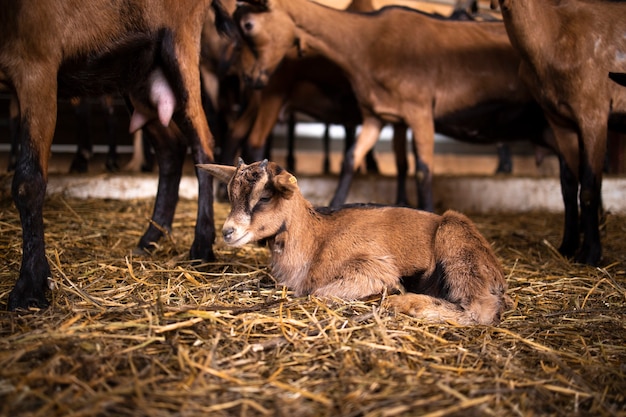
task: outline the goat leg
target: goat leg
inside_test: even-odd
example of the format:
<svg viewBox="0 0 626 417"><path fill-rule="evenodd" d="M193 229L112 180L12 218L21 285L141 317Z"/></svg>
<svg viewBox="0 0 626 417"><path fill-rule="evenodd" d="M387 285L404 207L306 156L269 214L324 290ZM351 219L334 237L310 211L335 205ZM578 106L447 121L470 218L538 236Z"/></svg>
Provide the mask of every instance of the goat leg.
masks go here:
<svg viewBox="0 0 626 417"><path fill-rule="evenodd" d="M86 173L88 170L89 162L93 155L93 146L91 134L91 112L90 105L87 99L82 97L78 97L71 100L77 127L76 134L76 141L78 148L76 153L71 163L69 173Z"/></svg>
<svg viewBox="0 0 626 417"><path fill-rule="evenodd" d="M48 279L51 277L50 268L45 255L43 208L47 183L47 172L50 149L55 127L57 110L56 85L49 77L50 72L43 68L36 68L31 75L31 83L22 83L17 85L25 86L22 90L18 89L17 94L20 105L20 150L12 185L12 194L19 213L23 232L23 241L22 260L19 278L10 294L7 306L8 310L25 309L32 307L44 308L49 304L46 298L46 293L49 287ZM42 74L35 81L35 74Z"/></svg>
<svg viewBox="0 0 626 417"><path fill-rule="evenodd" d="M338 208L346 202L347 198L354 174L354 168L355 164L354 157L354 145L345 153L341 169L339 181L335 194L329 205L331 208Z"/></svg>
<svg viewBox="0 0 626 417"><path fill-rule="evenodd" d="M324 175L329 175L331 171L330 152L330 125L326 123L323 136L323 156L322 171ZM344 125L344 130L347 137L348 131L350 128Z"/></svg>
<svg viewBox="0 0 626 417"><path fill-rule="evenodd" d="M346 152L342 166L339 183L334 196L330 204L331 207L335 208L339 207L345 203L347 198L354 174L355 170L360 167L365 158L366 153L374 147L378 139L382 128L382 124L380 120L374 117L364 117L362 128L360 133L354 145Z"/></svg>
<svg viewBox="0 0 626 417"><path fill-rule="evenodd" d="M31 307L44 308L48 306L46 295L48 288L48 278L52 276L45 254L43 215L43 208L46 186L45 176L38 164L37 157L30 146L22 141L22 150L20 158L15 170L12 190L16 206L19 212L23 230L30 232L23 235L23 253L19 278L9 296L7 308L11 311L18 309L27 309Z"/></svg>
<svg viewBox="0 0 626 417"><path fill-rule="evenodd" d="M563 157L559 156L560 168L560 179L563 202L564 202L564 228L562 242L559 248L559 252L564 256L571 257L575 254L580 242L579 231L578 199L578 180L573 171L568 166Z"/></svg>
<svg viewBox="0 0 626 417"><path fill-rule="evenodd" d="M195 170L198 181L198 208L194 240L190 249L190 258L196 260L211 261L215 259L212 246L215 240L214 210L213 205L213 178L205 171L196 168ZM190 141L192 157L195 164L205 164L214 162L212 153L205 147L196 134L196 136L192 136Z"/></svg>
<svg viewBox="0 0 626 417"><path fill-rule="evenodd" d="M295 112L290 111L287 120L287 147L288 149L286 161L286 167L289 172L296 172L295 145L295 138L296 121ZM328 129L328 127L325 128Z"/></svg>
<svg viewBox="0 0 626 417"><path fill-rule="evenodd" d="M408 199L406 191L406 181L408 169L407 151L406 144L407 126L401 123L395 123L393 126L393 147L395 156L397 176L396 206L408 206Z"/></svg>
<svg viewBox="0 0 626 417"><path fill-rule="evenodd" d="M214 162L213 148L214 144L213 136L209 128L202 104L199 65L199 56L194 48L188 46L200 41L194 38L194 34L180 32L175 35L180 38L170 43L164 40L164 49L173 50L174 54L162 54L168 58L172 58L171 62L166 60L165 65L180 85L179 91L185 92L180 104L184 111L174 113L174 121L186 138L195 164L204 164ZM198 210L195 229L195 236L190 249L190 258L196 260L213 261L215 258L212 246L215 240L215 230L213 204L213 178L206 172L201 172L196 168L196 174L198 182ZM177 61L182 59L189 65L184 71L179 71L180 68ZM214 7L218 4L214 2Z"/></svg>
<svg viewBox="0 0 626 417"><path fill-rule="evenodd" d="M145 125L143 134L151 143L154 148L159 168L159 176L157 193L150 225L139 241L137 252L148 252L163 235L164 231L170 232L176 207L178 201L179 187L186 149L186 145L178 135L170 128L165 128L155 121Z"/></svg>
<svg viewBox="0 0 626 417"><path fill-rule="evenodd" d="M581 224L583 231L583 240L581 248L575 258L577 262L584 263L590 265L597 265L601 259L602 253L599 226L599 214L601 210L601 176L596 175L591 172L584 172L582 179L580 196L581 218Z"/></svg>
<svg viewBox="0 0 626 417"><path fill-rule="evenodd" d="M432 113L428 112L421 112L414 115L414 120L409 123L409 127L411 127L413 132L413 138L414 152L416 160L415 167L416 182L418 199L418 208L422 210L434 212L434 202L432 188L434 157L434 139L435 133Z"/></svg>
<svg viewBox="0 0 626 417"><path fill-rule="evenodd" d="M604 162L607 130L606 126L591 126L580 131L587 139L578 141L578 133L570 129L551 123L560 152L560 169L561 185L565 211L563 239L559 250L564 256L573 257L578 262L595 265L601 260L602 250L599 229L599 216L602 209L601 192L601 179ZM581 153L578 145L579 141L586 144L594 144L591 148L587 145ZM580 243L580 234L581 230L583 234L582 247ZM592 136L596 140L588 140ZM580 205L580 218L578 210Z"/></svg>
<svg viewBox="0 0 626 417"><path fill-rule="evenodd" d="M496 174L510 174L512 171L512 157L510 147L508 143L497 143L496 146L498 158L498 164L496 170Z"/></svg>
<svg viewBox="0 0 626 417"><path fill-rule="evenodd" d="M9 111L10 111L9 120L9 126L11 142L10 147L10 152L8 165L7 170L9 172L14 171L17 163L17 159L19 152L20 143L19 130L19 105L15 96L11 95Z"/></svg>
<svg viewBox="0 0 626 417"><path fill-rule="evenodd" d="M105 113L106 121L106 134L108 145L108 150L105 165L108 172L118 172L120 169L118 162L116 128L116 118L113 97L110 95L106 95L101 98L101 106Z"/></svg>
<svg viewBox="0 0 626 417"><path fill-rule="evenodd" d="M159 168L159 183L151 223L138 244L138 251L148 251L162 237L164 232L171 231L179 193L179 188L187 147L187 143L180 133L175 131L173 127L165 128L155 121L147 125L143 135L152 140ZM197 172L199 187L198 211L194 241L190 249L190 259L214 260L212 246L215 236L213 220L212 183L212 178L205 173ZM206 163L213 162L206 152L198 151L198 147L192 140L192 152L196 163ZM185 124L180 119L178 123ZM192 134L187 132L188 137Z"/></svg>
<svg viewBox="0 0 626 417"><path fill-rule="evenodd" d="M576 256L576 261L590 265L597 265L602 256L601 242L599 228L599 215L602 209L601 192L602 176L606 152L607 126L605 120L609 119L607 113L606 118L599 118L603 122L597 125L585 126L581 129L581 135L584 139L580 142L585 144L583 155L584 159L581 163L580 194L579 196L581 212L581 223L583 234L583 240L580 252Z"/></svg>
<svg viewBox="0 0 626 417"><path fill-rule="evenodd" d="M159 185L151 224L139 243L139 249L146 250L163 235L162 229L170 231L178 199L179 186L187 145L191 146L195 164L213 162L212 139L202 105L200 89L199 58L193 49L185 46L194 44L194 35L181 32L174 34L167 32L163 38L161 49L163 76L158 76L152 79L151 91L157 90L164 94L157 101L154 96L151 101L157 105L157 111L161 125L165 125L171 114L170 82L175 86L174 90L181 92L181 96L176 98L181 109L173 114L173 119L180 132L174 132L172 124L169 128L152 123L149 129L153 137L159 165ZM194 241L190 249L190 259L214 260L212 245L215 237L215 230L213 218L213 199L212 178L205 173L196 172L199 184L198 209ZM183 71L179 70L178 61L184 61L190 65ZM179 133L186 138L185 142Z"/></svg>

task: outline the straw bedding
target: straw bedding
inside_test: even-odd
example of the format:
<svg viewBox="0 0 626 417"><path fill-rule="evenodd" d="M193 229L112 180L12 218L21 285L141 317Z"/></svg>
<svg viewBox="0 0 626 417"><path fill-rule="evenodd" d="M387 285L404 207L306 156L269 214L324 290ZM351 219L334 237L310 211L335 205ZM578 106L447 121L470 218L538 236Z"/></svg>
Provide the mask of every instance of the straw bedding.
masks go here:
<svg viewBox="0 0 626 417"><path fill-rule="evenodd" d="M389 416L410 415L509 416L556 415L626 416L626 242L626 218L609 215L605 225L603 268L575 265L560 257L554 246L559 244L562 216L556 213L471 215L493 245L504 266L515 305L498 327L460 327L453 324L431 325L381 309L381 297L357 302L327 302L314 298L297 298L274 282L267 269L267 249L253 246L235 250L216 243L218 262L194 267L186 257L193 233L197 205L192 201L180 201L172 235L155 246L152 256L136 256L132 252L151 214L152 201L71 200L55 195L45 205L47 253L56 286L50 309L17 313L0 312L0 415L9 416L222 416ZM19 218L9 198L0 199L0 309L5 309L7 297L19 272L21 237ZM216 204L217 226L222 224L229 207Z"/></svg>

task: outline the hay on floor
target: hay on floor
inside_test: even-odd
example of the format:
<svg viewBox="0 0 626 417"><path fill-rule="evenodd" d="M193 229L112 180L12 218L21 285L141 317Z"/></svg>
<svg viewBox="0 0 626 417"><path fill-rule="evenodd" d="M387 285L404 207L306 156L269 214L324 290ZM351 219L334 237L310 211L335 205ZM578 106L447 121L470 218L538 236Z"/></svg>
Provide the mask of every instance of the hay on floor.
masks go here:
<svg viewBox="0 0 626 417"><path fill-rule="evenodd" d="M436 416L626 415L626 218L609 215L605 226L603 267L595 268L569 263L556 251L561 233L562 215L545 213L471 216L493 245L504 266L515 305L498 327L480 326L431 325L381 309L381 298L360 302L326 302L313 297L298 298L276 284L267 270L268 250L251 245L239 250L216 245L218 261L198 268L189 263L187 254L193 235L197 203L183 200L179 205L172 235L155 246L152 256L135 256L132 251L147 224L153 201L69 200L59 196L47 200L45 210L47 253L57 288L51 295L51 307L43 311L0 313L0 416L169 416L174 415L295 416L386 416L409 415ZM21 231L18 215L9 199L0 200L0 308L4 310L9 293L20 271ZM220 227L229 207L216 204L217 223Z"/></svg>

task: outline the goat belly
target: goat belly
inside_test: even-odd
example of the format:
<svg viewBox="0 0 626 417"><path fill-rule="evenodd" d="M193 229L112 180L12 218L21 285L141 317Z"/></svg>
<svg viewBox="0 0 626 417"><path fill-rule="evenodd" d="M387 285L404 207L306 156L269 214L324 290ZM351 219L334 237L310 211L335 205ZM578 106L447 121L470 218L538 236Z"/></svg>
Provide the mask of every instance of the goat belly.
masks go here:
<svg viewBox="0 0 626 417"><path fill-rule="evenodd" d="M90 95L95 96L122 91L132 91L147 78L156 58L159 41L150 33L136 34L108 48L105 52L99 53L81 54L69 57L64 60L59 68L58 79L59 95L63 97L69 97Z"/></svg>
<svg viewBox="0 0 626 417"><path fill-rule="evenodd" d="M547 123L543 112L537 103L515 103L500 101L479 104L470 108L439 117L435 121L435 128L437 132L462 141L477 143L490 143L503 140L509 141L530 139L537 140L542 137L542 133L546 127Z"/></svg>

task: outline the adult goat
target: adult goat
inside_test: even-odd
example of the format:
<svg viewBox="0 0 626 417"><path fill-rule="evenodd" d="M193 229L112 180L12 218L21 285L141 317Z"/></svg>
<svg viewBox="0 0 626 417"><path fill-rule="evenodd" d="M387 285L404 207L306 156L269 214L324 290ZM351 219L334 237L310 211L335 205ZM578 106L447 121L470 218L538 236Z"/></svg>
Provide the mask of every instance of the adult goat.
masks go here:
<svg viewBox="0 0 626 417"><path fill-rule="evenodd" d="M356 143L344 160L339 186L331 202L332 207L340 206L346 199L355 167L359 166L365 153L375 145L383 123L405 123L412 129L417 159L418 207L433 211L432 181L435 131L457 139L478 143L490 143L503 140L530 140L543 143L546 123L541 110L517 75L519 58L509 41L502 22L473 22L442 20L404 7L386 7L373 13L350 13L333 9L305 0L245 0L237 9L234 16L250 50L241 54L241 62L246 73L258 84L265 83L282 58L295 47L304 55L310 48L335 62L346 72L357 98L363 117L362 129Z"/></svg>
<svg viewBox="0 0 626 417"><path fill-rule="evenodd" d="M234 122L231 129L233 145L243 144L245 148L243 154L254 160L261 160L265 154L266 142L281 114L288 113L289 122L295 118L290 115L297 111L326 124L339 124L345 126L346 150L354 143L357 125L361 124L362 120L352 89L341 68L322 56L309 54L305 57L286 56L283 62L272 75L267 85L254 94L257 106L249 106L239 119ZM288 140L287 169L295 170L293 125L289 123ZM344 9L350 11L368 11L375 10L371 0L354 0ZM327 128L324 140L324 172L329 174L330 168L329 151L330 139ZM378 170L372 151L367 156L367 170L376 172ZM406 141L406 127L401 127L403 136ZM406 197L401 197L402 201L406 201ZM224 159L229 164L232 160ZM234 154L233 148L229 154Z"/></svg>
<svg viewBox="0 0 626 417"><path fill-rule="evenodd" d="M602 252L599 228L599 213L601 209L601 187L609 127L626 132L626 90L609 80L607 72L626 73L626 4L622 2L574 0L498 0L507 31L513 45L521 53L520 75L544 110L555 137L561 158L561 185L565 205L564 234L560 252L567 256L574 256L577 261L595 265L601 260ZM583 238L581 246L579 224L582 229Z"/></svg>
<svg viewBox="0 0 626 417"><path fill-rule="evenodd" d="M222 17L226 17L218 0L130 0L123 2L53 0L15 0L4 4L0 19L0 83L12 90L19 103L20 125L20 154L16 165L12 188L13 197L20 215L23 234L23 253L19 278L9 296L8 309L48 306L46 292L49 286L50 268L45 255L43 211L51 143L55 127L58 95L76 96L121 92L129 94L134 108L131 126L159 127L152 120L158 119L160 123L183 133L187 139L196 163L212 162L212 137L202 110L200 95L199 59L201 30L211 7ZM163 234L154 224L167 228L171 227L187 142L169 138L179 135L160 135L156 149L160 167L158 192L151 224L139 243L140 248L146 248ZM205 173L197 172L200 198L195 238L190 253L192 258L213 259L214 226L212 200L212 178Z"/></svg>

